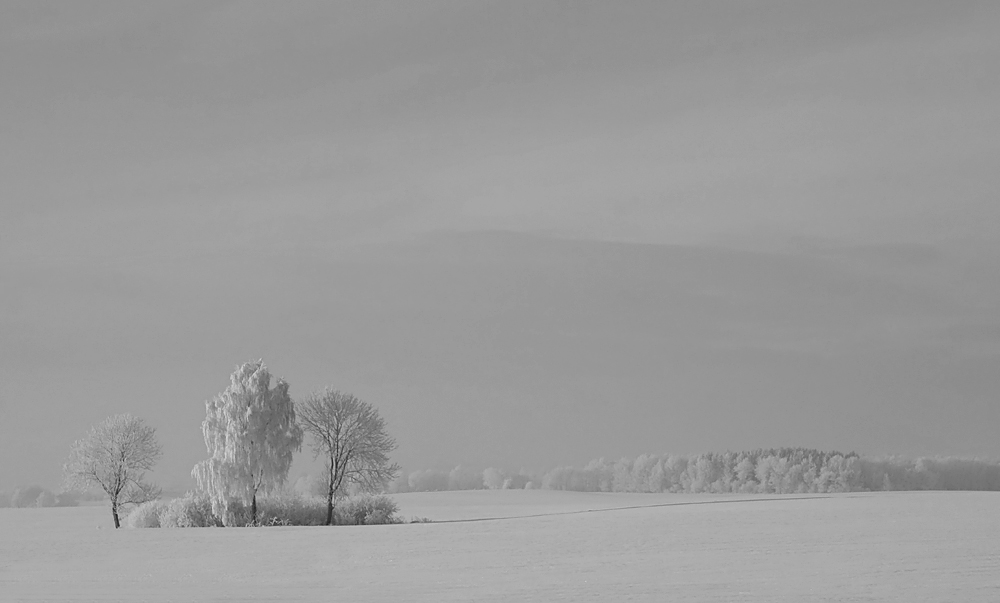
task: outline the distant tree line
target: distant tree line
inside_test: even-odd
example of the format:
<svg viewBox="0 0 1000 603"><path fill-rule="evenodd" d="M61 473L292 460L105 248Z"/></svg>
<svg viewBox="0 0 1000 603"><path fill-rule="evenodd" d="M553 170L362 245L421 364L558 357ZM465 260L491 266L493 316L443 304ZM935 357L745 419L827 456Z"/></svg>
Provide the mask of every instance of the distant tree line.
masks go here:
<svg viewBox="0 0 1000 603"><path fill-rule="evenodd" d="M560 466L546 474L543 480L542 488L565 490L619 492L732 493L780 493L847 492L862 489L861 458L855 453L830 452L801 448L779 448L738 452L710 453L694 455L656 455L644 454L632 459L625 458L612 462L601 459L593 461L581 469Z"/></svg>
<svg viewBox="0 0 1000 603"><path fill-rule="evenodd" d="M909 459L897 457L879 459L863 459L861 464L862 480L865 490L941 490L1000 491L1000 463L973 459L951 458L927 458Z"/></svg>
<svg viewBox="0 0 1000 603"><path fill-rule="evenodd" d="M47 489L37 485L33 485L17 489L10 493L0 492L0 507L26 508L35 507L70 507L79 505L79 498L74 492L64 492L54 493Z"/></svg>
<svg viewBox="0 0 1000 603"><path fill-rule="evenodd" d="M1000 463L984 460L949 458L865 458L853 452L847 453L800 448L777 448L738 452L708 453L692 455L643 455L611 461L596 459L582 467L560 466L540 475L529 471L509 472L490 467L480 473L457 467L451 471L429 470L414 471L393 483L391 489L396 492L499 488L536 488L590 492L757 493L810 493L903 490L979 490L1000 491Z"/></svg>
<svg viewBox="0 0 1000 603"><path fill-rule="evenodd" d="M541 487L542 475L525 469L514 472L491 467L481 471L470 470L460 465L449 471L431 469L414 471L400 476L397 480L389 484L388 490L393 493L491 489L536 489Z"/></svg>

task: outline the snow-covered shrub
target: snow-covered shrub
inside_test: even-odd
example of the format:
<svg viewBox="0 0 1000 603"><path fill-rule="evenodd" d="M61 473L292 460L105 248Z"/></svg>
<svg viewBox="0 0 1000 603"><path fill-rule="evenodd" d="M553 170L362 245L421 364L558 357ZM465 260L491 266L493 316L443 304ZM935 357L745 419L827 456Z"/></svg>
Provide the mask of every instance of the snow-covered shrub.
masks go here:
<svg viewBox="0 0 1000 603"><path fill-rule="evenodd" d="M326 502L317 497L299 495L295 493L274 493L257 497L257 523L252 523L250 507L237 500L230 501L228 506L229 520L226 525L230 527L265 526L309 526L324 525L326 517Z"/></svg>
<svg viewBox="0 0 1000 603"><path fill-rule="evenodd" d="M156 500L158 501L151 501L135 506L124 519L123 525L127 528L157 528L161 527L160 517L166 506L165 502Z"/></svg>
<svg viewBox="0 0 1000 603"><path fill-rule="evenodd" d="M397 516L398 506L394 500L387 496L365 494L349 498L339 504L336 508L336 515L335 520L338 525L367 525L401 523L401 519Z"/></svg>
<svg viewBox="0 0 1000 603"><path fill-rule="evenodd" d="M213 515L211 499L205 494L188 492L184 497L171 500L164 506L160 515L160 525L165 528L180 527L214 527L221 526L221 521Z"/></svg>
<svg viewBox="0 0 1000 603"><path fill-rule="evenodd" d="M296 494L270 494L257 499L258 524L263 525L316 526L325 524L326 516L326 502L317 497L303 496Z"/></svg>
<svg viewBox="0 0 1000 603"><path fill-rule="evenodd" d="M251 523L250 518L250 507L239 500L230 500L226 507L227 519L219 518L220 523L225 527L244 527Z"/></svg>
<svg viewBox="0 0 1000 603"><path fill-rule="evenodd" d="M400 523L400 521L396 520L383 509L375 509L365 516L364 523L366 525L382 525L387 524Z"/></svg>
<svg viewBox="0 0 1000 603"><path fill-rule="evenodd" d="M257 522L252 524L250 509L238 501L231 501L228 510L232 519L227 525L235 527L255 526L324 526L326 519L326 502L323 498L280 493L257 497ZM183 497L167 501L151 501L135 507L125 518L123 524L130 528L223 527L222 521L212 513L212 501L207 494L190 492ZM366 525L400 523L401 519L396 515L398 508L393 500L383 495L360 495L341 502L336 508L335 521L338 525Z"/></svg>

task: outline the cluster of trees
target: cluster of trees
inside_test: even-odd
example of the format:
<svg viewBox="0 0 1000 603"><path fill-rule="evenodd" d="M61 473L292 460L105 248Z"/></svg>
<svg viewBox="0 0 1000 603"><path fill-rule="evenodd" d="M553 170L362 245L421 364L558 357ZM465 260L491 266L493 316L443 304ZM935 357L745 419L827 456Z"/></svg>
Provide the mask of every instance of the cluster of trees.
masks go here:
<svg viewBox="0 0 1000 603"><path fill-rule="evenodd" d="M562 490L620 492L748 493L845 492L861 489L860 457L854 453L827 452L801 448L782 448L737 452L713 453L693 455L641 455L633 459L624 458L614 462L598 459L581 468L559 467L547 473L543 479L542 488Z"/></svg>
<svg viewBox="0 0 1000 603"><path fill-rule="evenodd" d="M229 387L206 403L206 417L201 426L209 456L191 470L200 491L210 500L212 512L225 526L248 523L237 518L235 509L247 509L250 524L258 524L258 496L275 492L285 483L294 453L300 450L305 436L309 435L315 457L321 457L325 464L326 525L333 524L335 502L350 487L367 491L382 490L400 471L388 458L397 443L386 431L385 422L370 404L331 388L312 394L296 406L288 392L288 383L279 378L272 387L270 374L261 360L240 365L231 376ZM98 487L108 495L116 528L120 527L120 511L124 505L141 505L158 499L162 491L144 480L145 471L150 471L162 453L153 429L139 419L128 414L113 416L91 429L85 438L75 442L64 470L68 488L80 490Z"/></svg>
<svg viewBox="0 0 1000 603"><path fill-rule="evenodd" d="M531 489L540 487L542 477L524 469L515 473L491 467L481 471L468 470L460 465L449 471L430 469L413 471L390 484L389 490L394 493L488 489Z"/></svg>
<svg viewBox="0 0 1000 603"><path fill-rule="evenodd" d="M301 485L325 498L325 524L334 524L337 499L351 492L399 492L480 489L546 489L603 492L792 493L935 489L1000 490L1000 464L985 461L954 459L865 459L854 453L828 452L803 448L787 448L691 455L642 455L611 462L598 458L582 468L563 466L540 475L526 470L510 472L495 468L473 471L459 466L450 471L422 470L399 477L400 469L388 456L397 446L376 409L352 395L327 388L295 403L288 394L288 383L279 378L275 383L261 360L238 366L225 390L207 402L202 429L209 457L191 471L219 523L226 525L258 524L258 496L276 492L284 485L294 456L308 435L315 458L324 460L324 474ZM64 470L68 492L100 488L109 499L116 529L120 526L121 507L156 501L162 492L143 478L162 454L153 429L135 416L116 415L93 427L86 436L74 443ZM19 490L9 499L12 506L50 506L72 504L68 494L57 495L38 487ZM236 512L249 514L248 520L236 517Z"/></svg>
<svg viewBox="0 0 1000 603"><path fill-rule="evenodd" d="M1000 463L981 460L953 458L926 458L910 459L895 457L878 459L861 459L861 480L863 489L873 490L965 490L1000 491Z"/></svg>
<svg viewBox="0 0 1000 603"><path fill-rule="evenodd" d="M0 491L0 508L5 507L22 508L39 507L70 507L79 505L79 498L72 492L64 492L54 493L47 489L37 485L33 485L16 489L10 494Z"/></svg>
<svg viewBox="0 0 1000 603"><path fill-rule="evenodd" d="M779 448L748 451L686 455L644 455L612 461L597 458L583 467L559 466L542 475L523 470L513 473L491 468L479 473L457 467L451 471L424 470L411 472L406 480L399 480L391 486L397 492L497 488L535 488L595 492L753 493L809 493L896 490L1000 490L1000 463L980 460L946 459L864 458L857 454L799 448Z"/></svg>
<svg viewBox="0 0 1000 603"><path fill-rule="evenodd" d="M611 463L602 459L593 461L583 468L561 467L549 472L543 479L542 488L589 491L653 492L686 492L799 493L904 490L1000 490L1000 463L979 460L945 459L864 458L855 453L827 452L802 448L782 448L739 452L713 453L694 455L644 455Z"/></svg>

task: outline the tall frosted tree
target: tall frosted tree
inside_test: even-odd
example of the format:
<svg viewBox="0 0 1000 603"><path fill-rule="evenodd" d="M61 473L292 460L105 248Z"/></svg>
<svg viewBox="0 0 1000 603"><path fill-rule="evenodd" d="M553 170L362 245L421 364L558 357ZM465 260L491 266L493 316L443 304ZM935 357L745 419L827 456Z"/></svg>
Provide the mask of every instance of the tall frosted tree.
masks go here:
<svg viewBox="0 0 1000 603"><path fill-rule="evenodd" d="M262 360L240 365L232 375L229 387L206 403L206 415L202 428L209 458L197 464L192 472L201 489L210 496L214 513L227 525L232 525L234 518L229 510L230 501L239 501L250 507L250 522L257 523L257 495L271 491L284 483L291 465L294 452L301 449L302 431L296 421L294 404L289 395L287 382L279 378L271 388L271 376Z"/></svg>
<svg viewBox="0 0 1000 603"><path fill-rule="evenodd" d="M385 421L374 407L352 395L327 388L321 393L313 394L300 404L299 418L305 431L310 435L315 456L324 458L325 464L324 484L327 502L327 526L332 524L336 497L341 494L345 485L352 484L369 491L380 489L399 474L399 466L390 462L389 455L396 447L396 441L387 433Z"/></svg>
<svg viewBox="0 0 1000 603"><path fill-rule="evenodd" d="M122 507L129 504L139 504L159 498L160 492L158 488L144 481L144 471L151 470L161 454L161 448L155 437L155 429L146 425L142 420L129 414L120 414L108 418L91 429L87 436L73 443L69 459L63 467L67 489L72 490L99 487L109 496L115 528L120 528L119 514Z"/></svg>

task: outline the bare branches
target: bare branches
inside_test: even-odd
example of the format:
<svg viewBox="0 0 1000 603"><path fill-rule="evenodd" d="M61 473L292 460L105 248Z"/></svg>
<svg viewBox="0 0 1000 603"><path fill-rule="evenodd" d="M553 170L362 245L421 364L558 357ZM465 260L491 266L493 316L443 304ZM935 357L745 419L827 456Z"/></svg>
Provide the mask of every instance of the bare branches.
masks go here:
<svg viewBox="0 0 1000 603"><path fill-rule="evenodd" d="M326 477L328 509L327 524L332 522L334 498L340 495L345 485L353 484L367 491L377 490L396 477L400 466L390 462L389 455L396 447L396 440L387 434L385 422L374 407L352 395L327 388L322 393L314 394L297 405L298 418L304 432L310 435L315 457L323 456L326 463Z"/></svg>
<svg viewBox="0 0 1000 603"><path fill-rule="evenodd" d="M143 481L144 472L152 469L161 454L162 450L155 437L155 429L146 425L142 420L127 414L113 416L92 428L85 438L73 443L68 461L64 466L64 475L67 488L80 490L98 486L109 496L116 528L119 527L119 507L128 504L140 504L159 497L161 490Z"/></svg>
<svg viewBox="0 0 1000 603"><path fill-rule="evenodd" d="M121 505L130 504L137 505L157 499L161 496L162 490L158 487L140 480L135 480L128 483L120 494L119 503Z"/></svg>

